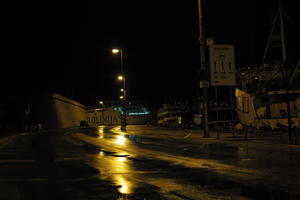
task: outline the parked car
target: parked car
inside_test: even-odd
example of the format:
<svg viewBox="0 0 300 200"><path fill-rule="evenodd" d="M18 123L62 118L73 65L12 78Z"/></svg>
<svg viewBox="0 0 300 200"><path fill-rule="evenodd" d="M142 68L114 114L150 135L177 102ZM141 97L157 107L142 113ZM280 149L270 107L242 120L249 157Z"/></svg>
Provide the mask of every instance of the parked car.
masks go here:
<svg viewBox="0 0 300 200"><path fill-rule="evenodd" d="M80 127L85 127L89 126L87 121L86 120L82 120L80 123Z"/></svg>

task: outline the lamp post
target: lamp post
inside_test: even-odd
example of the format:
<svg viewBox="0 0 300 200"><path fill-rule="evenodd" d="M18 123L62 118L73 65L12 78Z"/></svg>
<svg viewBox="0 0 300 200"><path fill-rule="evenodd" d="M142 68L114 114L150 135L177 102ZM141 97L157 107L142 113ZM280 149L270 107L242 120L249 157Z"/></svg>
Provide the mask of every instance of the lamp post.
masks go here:
<svg viewBox="0 0 300 200"><path fill-rule="evenodd" d="M115 54L120 54L121 66L121 75L118 76L118 80L123 82L123 88L121 90L122 94L123 93L120 97L120 99L122 102L123 112L123 116L121 118L121 129L122 131L126 131L127 121L126 116L127 118L126 105L126 79L124 73L123 55L123 50L121 49L112 49L112 53Z"/></svg>

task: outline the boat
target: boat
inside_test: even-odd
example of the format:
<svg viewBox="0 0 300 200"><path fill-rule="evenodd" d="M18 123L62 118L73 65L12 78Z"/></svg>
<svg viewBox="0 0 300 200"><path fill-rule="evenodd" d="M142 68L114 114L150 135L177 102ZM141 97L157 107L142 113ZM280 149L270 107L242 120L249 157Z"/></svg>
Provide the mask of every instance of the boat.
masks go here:
<svg viewBox="0 0 300 200"><path fill-rule="evenodd" d="M286 100L287 95L286 91L281 89L269 91L265 93L250 93L243 90L237 88L235 92L236 100L236 112L240 123L243 125L256 128L257 129L270 130L274 130L278 129L283 126L288 128L288 114ZM296 97L289 101L290 107L290 116L292 128L300 128L299 124L300 122L299 118L300 98L300 90L298 90L293 92L293 95Z"/></svg>
<svg viewBox="0 0 300 200"><path fill-rule="evenodd" d="M286 55L285 48L284 33L282 20L281 7L279 6L278 14L275 19L263 58L262 64L258 67L247 67L240 70L237 74L238 84L235 90L235 94L236 112L240 123L245 126L250 126L259 129L266 129L275 130L283 127L288 128L290 133L291 128L300 128L300 122L299 118L300 108L300 90L298 81L299 77L300 59L288 68L286 64L289 61ZM277 54L282 54L281 58L277 59L273 56L275 43L277 47ZM268 55L273 52L272 56Z"/></svg>
<svg viewBox="0 0 300 200"><path fill-rule="evenodd" d="M92 126L105 125L117 125L121 124L121 120L120 118L123 114L123 110L122 106L118 105L111 105L113 106L105 107L97 107L91 108L87 110L87 118L88 124ZM127 115L126 120L127 124L132 125L137 125L146 124L149 118L150 112L148 108L146 106L142 105L127 105L126 107L126 111Z"/></svg>
<svg viewBox="0 0 300 200"><path fill-rule="evenodd" d="M150 114L151 114L149 109L147 106L143 105L138 105L130 104L126 106L126 110L127 116L126 118L127 124L134 125L139 125L146 124L149 120ZM114 110L118 112L121 116L123 113L123 108L120 106L114 106L113 109Z"/></svg>

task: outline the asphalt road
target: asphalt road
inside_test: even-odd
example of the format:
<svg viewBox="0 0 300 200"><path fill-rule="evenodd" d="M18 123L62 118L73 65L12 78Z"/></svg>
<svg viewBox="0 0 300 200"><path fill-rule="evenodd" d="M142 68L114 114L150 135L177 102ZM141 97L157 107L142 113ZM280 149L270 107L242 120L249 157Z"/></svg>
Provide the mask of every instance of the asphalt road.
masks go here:
<svg viewBox="0 0 300 200"><path fill-rule="evenodd" d="M269 151L251 153L252 149L247 149L232 145L217 143L207 143L195 142L193 138L187 140L188 133L178 137L163 137L160 129L152 128L153 136L138 134L139 130L143 133L145 127L139 126L134 126L135 134L121 132L118 127L100 127L70 129L50 132L26 133L0 139L0 200L5 199L21 200L26 199L34 200L39 199L98 199L135 200L139 199L146 200L169 199L173 200L232 199L300 199L299 190L300 186L299 157L286 158L289 153L271 155ZM173 134L170 129L168 134Z"/></svg>

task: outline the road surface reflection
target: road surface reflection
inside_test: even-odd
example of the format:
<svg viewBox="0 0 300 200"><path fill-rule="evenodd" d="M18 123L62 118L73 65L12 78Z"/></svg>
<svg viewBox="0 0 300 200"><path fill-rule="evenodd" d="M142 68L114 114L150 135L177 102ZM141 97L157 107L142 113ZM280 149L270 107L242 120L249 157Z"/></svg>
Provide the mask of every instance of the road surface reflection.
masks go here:
<svg viewBox="0 0 300 200"><path fill-rule="evenodd" d="M98 129L99 138L102 139L104 138L104 126L99 126Z"/></svg>
<svg viewBox="0 0 300 200"><path fill-rule="evenodd" d="M101 171L101 179L113 181L118 186L118 191L123 194L130 195L134 195L145 189L151 194L155 191L168 196L169 195L187 199L199 199L199 197L194 191L198 192L200 196L211 192L198 188L198 183L205 185L213 184L219 187L224 187L222 181L228 176L239 182L249 182L254 181L262 177L266 177L264 181L280 179L289 183L290 175L284 180L279 173L274 178L271 173L277 170L275 166L279 169L286 166L273 163L276 165L265 167L263 163L270 163L270 159L265 159L273 155L263 155L263 158L257 156L257 153L250 149L239 148L235 146L225 145L218 143L214 144L206 143L193 144L180 140L169 140L157 138L147 137L125 133L120 131L119 127L113 128L100 126L98 129L98 138L87 136L89 135L77 134L81 139L92 144L100 147L95 167ZM231 196L228 194L220 194L217 196L226 197ZM260 156L264 152L258 152ZM261 161L264 157L265 162ZM240 197L239 192L236 196ZM212 179L217 182L211 182Z"/></svg>
<svg viewBox="0 0 300 200"><path fill-rule="evenodd" d="M129 165L127 157L130 153L123 150L116 153L107 151L101 150L98 156L99 162L97 163L97 167L101 172L101 178L105 180L112 180L115 184L119 186L118 191L123 194L129 194L133 193L133 184L127 179L128 175L132 170ZM116 133L112 138L111 135L108 137L104 126L99 126L97 131L99 136L98 138L102 140L103 139L107 140L120 147L125 147L128 143L128 139L126 138L124 133L119 130L119 128L114 129Z"/></svg>
<svg viewBox="0 0 300 200"><path fill-rule="evenodd" d="M125 143L125 139L126 139L124 135L117 135L116 138L116 144L120 145L124 145Z"/></svg>

